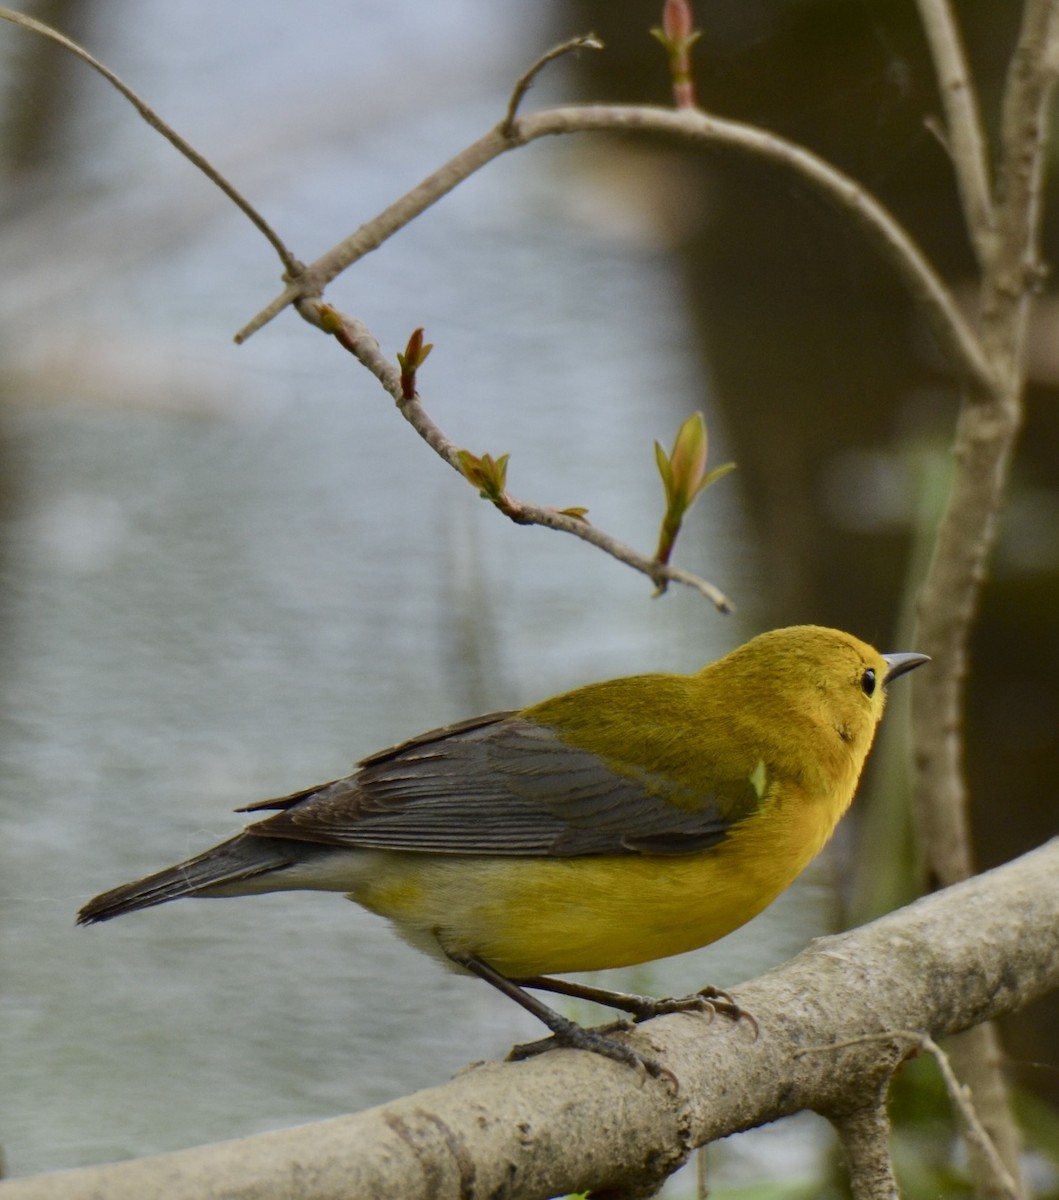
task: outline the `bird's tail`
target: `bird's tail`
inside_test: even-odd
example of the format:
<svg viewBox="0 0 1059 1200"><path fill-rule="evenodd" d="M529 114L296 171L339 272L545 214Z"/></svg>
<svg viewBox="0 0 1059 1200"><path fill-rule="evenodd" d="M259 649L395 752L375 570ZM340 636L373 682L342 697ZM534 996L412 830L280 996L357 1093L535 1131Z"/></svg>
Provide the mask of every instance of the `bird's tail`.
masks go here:
<svg viewBox="0 0 1059 1200"><path fill-rule="evenodd" d="M184 862L106 892L89 901L78 913L77 924L83 925L104 921L123 914L167 902L185 896L201 894L226 894L227 885L232 887L232 892L272 890L267 886L254 886L249 881L293 865L297 857L290 842L242 833Z"/></svg>

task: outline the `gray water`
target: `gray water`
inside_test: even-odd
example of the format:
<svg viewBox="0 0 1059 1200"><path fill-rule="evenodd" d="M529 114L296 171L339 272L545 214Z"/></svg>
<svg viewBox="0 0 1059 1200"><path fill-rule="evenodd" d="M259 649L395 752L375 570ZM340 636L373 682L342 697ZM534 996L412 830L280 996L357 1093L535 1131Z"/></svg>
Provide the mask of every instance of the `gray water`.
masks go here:
<svg viewBox="0 0 1059 1200"><path fill-rule="evenodd" d="M81 931L74 912L92 894L196 852L240 826L231 808L347 773L351 761L421 730L491 708L518 706L592 679L647 670L692 670L752 634L759 579L732 476L704 497L677 557L736 596L744 617L722 619L690 592L652 601L647 581L570 538L509 525L416 439L369 377L335 346L289 313L238 350L229 335L276 291L278 270L265 245L99 85L87 87L80 121L95 140L76 207L45 206L1 245L4 360L18 383L2 416L15 502L2 534L0 941L0 1139L13 1175L175 1149L353 1111L444 1080L469 1059L503 1055L513 1041L540 1035L534 1021L477 981L447 975L398 941L381 921L331 894L177 904ZM335 285L333 301L365 319L392 355L418 323L437 346L420 379L427 406L455 440L477 451L512 452L509 482L515 494L558 505L588 504L593 521L644 550L653 546L662 499L650 445L700 406L723 441L683 318L680 294L661 248L586 178L570 148L553 144L497 164ZM243 167L240 178L305 259L320 252L497 120L509 83L540 47L518 4L421 5L407 2L373 18L370 4L255 5L251 30L212 4L127 6L104 41L108 59L208 153ZM665 993L739 982L791 954L827 922L826 869L719 947L606 980Z"/></svg>

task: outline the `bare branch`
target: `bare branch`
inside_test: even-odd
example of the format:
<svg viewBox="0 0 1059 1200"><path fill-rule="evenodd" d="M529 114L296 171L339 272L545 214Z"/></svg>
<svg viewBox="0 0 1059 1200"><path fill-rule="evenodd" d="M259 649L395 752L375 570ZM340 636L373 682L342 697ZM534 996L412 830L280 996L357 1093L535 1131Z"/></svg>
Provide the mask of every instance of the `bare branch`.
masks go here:
<svg viewBox="0 0 1059 1200"><path fill-rule="evenodd" d="M1014 1200L1019 1196L1019 1187L1007 1169L991 1138L983 1126L974 1107L970 1090L959 1082L947 1056L934 1040L928 1034L918 1034L918 1039L925 1050L933 1056L942 1075L950 1100L959 1113L965 1125L968 1139L985 1163L999 1194Z"/></svg>
<svg viewBox="0 0 1059 1200"><path fill-rule="evenodd" d="M557 109L520 120L513 115L529 81L545 63L577 46L593 44L590 37L567 43L544 56L517 85L505 121L306 269L296 260L260 216L211 165L152 111L127 85L75 43L38 22L2 8L0 16L53 39L90 64L135 105L142 116L231 197L273 244L287 269L289 286L235 337L240 342L290 304L317 299L327 283L488 162L510 148L545 136L585 131L627 130L671 134L730 148L790 168L851 213L874 238L926 310L937 335L957 369L980 390L992 391L992 380L977 343L945 286L898 222L858 184L809 151L752 126L718 119L687 108L675 113L655 108L599 107ZM507 498L506 510L513 520L565 529L648 574L662 591L670 580L697 587L723 610L730 604L711 584L644 557L612 540L578 518Z"/></svg>
<svg viewBox="0 0 1059 1200"><path fill-rule="evenodd" d="M0 19L8 21L55 42L93 68L133 105L145 121L158 132L238 206L273 246L289 275L296 276L301 269L301 265L273 229L242 194L188 142L171 127L113 72L77 43L51 27L30 17L6 8L0 8Z"/></svg>
<svg viewBox="0 0 1059 1200"><path fill-rule="evenodd" d="M991 272L998 290L1019 289L1017 332L1008 349L1009 371L1020 380L1023 373L1023 353L1028 311L1040 281L1039 233L1042 201L1042 181L1046 159L1044 151L1048 132L1049 108L1059 73L1059 4L1056 0L1026 0L1020 34L1006 82L1002 114L1001 155L997 184L998 219L1003 225ZM991 296L983 296L983 314L987 313Z"/></svg>
<svg viewBox="0 0 1059 1200"><path fill-rule="evenodd" d="M1027 1194L1021 1182L1022 1137L1011 1103L1006 1075L1006 1058L997 1026L992 1022L985 1022L959 1034L949 1040L949 1053L955 1071L974 1098L976 1112L987 1137L983 1144L969 1134L967 1144L975 1195L981 1200L1022 1200ZM1000 1172L993 1170L991 1155L993 1151L1004 1167ZM992 1148L988 1154L983 1148L985 1144Z"/></svg>
<svg viewBox="0 0 1059 1200"><path fill-rule="evenodd" d="M627 132L673 136L731 150L789 169L857 221L905 282L914 298L922 305L935 334L956 372L977 388L990 392L995 384L976 337L961 314L953 296L899 222L858 183L810 151L756 127L713 117L698 111L625 106L578 106L553 109L517 119L510 133L497 126L309 266L301 277L235 335L240 343L298 297L319 295L326 284L474 173L505 152L543 137L586 132Z"/></svg>
<svg viewBox="0 0 1059 1200"><path fill-rule="evenodd" d="M373 250L490 161L511 148L514 143L495 127L406 194L363 225L311 264L278 296L235 335L235 343L242 343L299 298L313 299L320 296L327 285L343 271Z"/></svg>
<svg viewBox="0 0 1059 1200"><path fill-rule="evenodd" d="M918 0L920 17L929 42L937 76L940 94L946 113L944 143L952 159L969 235L980 263L984 263L989 253L994 221L993 203L990 191L987 149L976 97L959 33L948 0Z"/></svg>
<svg viewBox="0 0 1059 1200"><path fill-rule="evenodd" d="M335 311L315 303L325 284L345 266L357 260L495 154L479 158L476 144L419 188L332 251L332 257L344 266L329 266L326 256L307 272L263 218L220 173L113 72L76 43L50 27L18 13L0 7L0 17L54 41L91 66L132 103L142 117L238 205L275 247L291 281L282 295L260 316L261 324L296 301L303 316L327 330L322 313ZM713 585L691 574L647 558L574 515L520 501L505 493L499 507L516 523L541 525L573 534L650 577L660 592L672 581L696 588L722 612L732 611L732 603ZM343 333L360 347L353 351L397 399L401 413L439 455L463 475L455 447L429 419L417 398L401 395L400 372L382 356L371 333L351 319L342 318ZM602 44L592 34L570 40L545 54L517 83L503 128L511 129L519 103L540 69L559 56L583 48L599 48ZM499 153L507 146L502 143L489 149ZM495 142L498 135L495 130L488 136Z"/></svg>

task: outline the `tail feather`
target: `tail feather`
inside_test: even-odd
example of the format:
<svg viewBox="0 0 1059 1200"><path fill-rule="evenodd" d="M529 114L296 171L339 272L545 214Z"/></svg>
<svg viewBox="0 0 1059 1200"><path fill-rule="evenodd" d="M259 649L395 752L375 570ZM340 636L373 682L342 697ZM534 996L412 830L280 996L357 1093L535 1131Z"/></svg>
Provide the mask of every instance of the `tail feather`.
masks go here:
<svg viewBox="0 0 1059 1200"><path fill-rule="evenodd" d="M297 858L292 852L301 848L284 841L244 834L238 835L184 862L106 892L89 901L78 913L77 924L83 925L104 921L123 914L157 905L185 896L195 895L226 885L234 885L290 866Z"/></svg>

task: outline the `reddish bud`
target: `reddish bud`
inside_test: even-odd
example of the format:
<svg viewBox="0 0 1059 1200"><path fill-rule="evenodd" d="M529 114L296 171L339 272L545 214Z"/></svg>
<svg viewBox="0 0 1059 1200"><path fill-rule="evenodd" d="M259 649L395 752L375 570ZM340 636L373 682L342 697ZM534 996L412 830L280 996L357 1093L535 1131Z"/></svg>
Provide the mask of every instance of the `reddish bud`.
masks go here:
<svg viewBox="0 0 1059 1200"><path fill-rule="evenodd" d="M413 399L416 391L416 372L426 359L433 348L433 344L424 344L424 331L421 327L414 330L410 337L404 353L398 352L397 356L401 371L401 385L402 397L407 400Z"/></svg>
<svg viewBox="0 0 1059 1200"><path fill-rule="evenodd" d="M689 0L665 0L663 10L662 27L670 43L677 43L685 41L694 34L694 17Z"/></svg>

